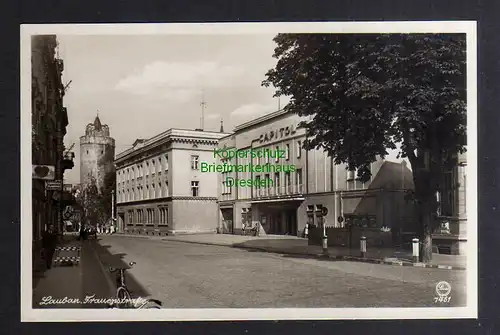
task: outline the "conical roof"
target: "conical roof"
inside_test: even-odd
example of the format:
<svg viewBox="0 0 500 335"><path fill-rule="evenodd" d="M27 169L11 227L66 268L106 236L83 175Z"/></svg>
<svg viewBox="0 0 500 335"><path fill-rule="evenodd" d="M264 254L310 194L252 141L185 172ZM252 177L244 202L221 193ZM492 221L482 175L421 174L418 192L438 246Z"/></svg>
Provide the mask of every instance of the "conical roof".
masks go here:
<svg viewBox="0 0 500 335"><path fill-rule="evenodd" d="M100 129L102 128L102 125L98 115L97 115L94 121L94 125L95 129L99 130Z"/></svg>

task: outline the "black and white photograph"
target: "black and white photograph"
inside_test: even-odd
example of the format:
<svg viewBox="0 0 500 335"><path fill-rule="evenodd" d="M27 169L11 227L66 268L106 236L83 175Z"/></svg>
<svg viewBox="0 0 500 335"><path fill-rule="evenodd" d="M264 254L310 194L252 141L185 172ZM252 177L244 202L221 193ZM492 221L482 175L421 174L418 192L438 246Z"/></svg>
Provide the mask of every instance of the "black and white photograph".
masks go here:
<svg viewBox="0 0 500 335"><path fill-rule="evenodd" d="M477 64L476 23L472 21L388 22L123 24L30 24L21 26L21 306L21 321L69 321L385 319L477 318Z"/></svg>

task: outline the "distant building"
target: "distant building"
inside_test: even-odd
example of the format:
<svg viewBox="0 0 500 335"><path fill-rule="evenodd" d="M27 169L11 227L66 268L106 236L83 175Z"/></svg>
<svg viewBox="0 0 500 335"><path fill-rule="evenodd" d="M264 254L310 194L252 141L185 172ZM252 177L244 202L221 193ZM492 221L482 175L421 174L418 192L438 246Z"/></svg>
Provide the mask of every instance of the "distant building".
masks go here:
<svg viewBox="0 0 500 335"><path fill-rule="evenodd" d="M113 164L115 152L115 140L111 137L108 125L103 125L97 115L94 121L86 126L85 135L80 137L80 182L84 188L90 183L91 178L95 178L95 180L99 190L103 187L105 177L107 173L114 173L114 166Z"/></svg>
<svg viewBox="0 0 500 335"><path fill-rule="evenodd" d="M115 162L117 183L116 197L117 207L117 231L135 234L153 234L158 235L215 232L217 227L217 173L201 173L200 168L201 161L215 163L214 150L218 145L219 139L228 133L213 132L196 130L170 129L147 140L139 139L135 141L132 148L117 155Z"/></svg>
<svg viewBox="0 0 500 335"><path fill-rule="evenodd" d="M220 230L225 233L240 235L243 223L247 227L261 225L262 234L288 235L303 236L306 225L320 227L324 222L327 227L344 227L348 224L375 230L390 229L394 243L401 243L403 231L415 231L414 227L415 223L411 205L405 201L406 190L413 188L412 174L405 161L400 163L379 159L371 165L372 178L364 184L358 178L356 171L347 171L345 165L335 165L331 157L321 150L304 150L305 130L298 127L299 122L305 119L295 114L281 110L263 116L236 127L234 133L220 140L219 147L230 151L241 150L251 150L257 152L267 149L271 155L278 150L282 151L278 157L237 157L230 159L219 158L219 164L240 165L269 165L269 170L230 172L219 174L219 192ZM268 185L256 187L230 185L226 183L228 177L236 179L270 181ZM276 166L287 166L280 171L276 171ZM327 211L326 217L321 213Z"/></svg>

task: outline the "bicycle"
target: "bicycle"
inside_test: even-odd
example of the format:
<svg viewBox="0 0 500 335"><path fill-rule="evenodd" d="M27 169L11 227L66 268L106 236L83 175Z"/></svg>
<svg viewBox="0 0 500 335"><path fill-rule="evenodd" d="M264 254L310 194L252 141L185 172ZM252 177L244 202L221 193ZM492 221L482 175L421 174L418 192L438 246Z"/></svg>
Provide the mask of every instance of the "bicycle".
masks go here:
<svg viewBox="0 0 500 335"><path fill-rule="evenodd" d="M116 307L118 308L126 308L143 309L147 305L151 303L154 304L149 308L156 309L161 309L162 303L160 300L150 298L137 300L136 305L132 301L130 292L126 285L125 274L126 268L119 268L109 267L110 273L117 273L115 281L117 286L116 295L116 299L121 302L125 301L125 304L117 304L124 307ZM135 262L131 262L128 264L130 268L137 263ZM110 304L108 308L114 308L117 306L114 304Z"/></svg>

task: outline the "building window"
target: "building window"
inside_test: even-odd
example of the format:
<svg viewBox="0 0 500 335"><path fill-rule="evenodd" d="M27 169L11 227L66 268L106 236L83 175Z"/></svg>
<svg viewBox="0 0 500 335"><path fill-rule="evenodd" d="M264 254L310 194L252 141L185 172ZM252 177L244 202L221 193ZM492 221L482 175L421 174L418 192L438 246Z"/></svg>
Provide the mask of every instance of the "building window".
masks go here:
<svg viewBox="0 0 500 335"><path fill-rule="evenodd" d="M161 183L158 183L158 196L160 197L164 196L162 194Z"/></svg>
<svg viewBox="0 0 500 335"><path fill-rule="evenodd" d="M357 173L357 171L355 170L348 170L347 173L347 179L348 181L353 180L355 180Z"/></svg>
<svg viewBox="0 0 500 335"><path fill-rule="evenodd" d="M290 150L290 145L288 144L286 144L285 159L288 161L290 158L290 154L289 156Z"/></svg>
<svg viewBox="0 0 500 335"><path fill-rule="evenodd" d="M152 174L153 176L156 172L156 163L154 159L151 161L151 168Z"/></svg>
<svg viewBox="0 0 500 335"><path fill-rule="evenodd" d="M256 182L256 186L255 187L257 196L261 196L261 185L260 187L261 181L261 176L259 175L255 177Z"/></svg>
<svg viewBox="0 0 500 335"><path fill-rule="evenodd" d="M134 224L133 223L133 215L134 217L133 211L128 211L129 226L130 225Z"/></svg>
<svg viewBox="0 0 500 335"><path fill-rule="evenodd" d="M159 225L168 225L168 208L166 207L159 209Z"/></svg>
<svg viewBox="0 0 500 335"><path fill-rule="evenodd" d="M302 182L303 184L302 177L302 169L297 169L296 172L296 177L297 193L301 193L303 192L302 187Z"/></svg>
<svg viewBox="0 0 500 335"><path fill-rule="evenodd" d="M280 194L280 173L278 172L276 172L274 176L274 178L275 190L276 194Z"/></svg>
<svg viewBox="0 0 500 335"><path fill-rule="evenodd" d="M103 149L102 151L101 149L101 155L105 154L104 153Z"/></svg>
<svg viewBox="0 0 500 335"><path fill-rule="evenodd" d="M280 151L279 146L276 146L275 153L275 161L276 163L279 162Z"/></svg>
<svg viewBox="0 0 500 335"><path fill-rule="evenodd" d="M149 187L150 186L146 185L146 199L149 199Z"/></svg>
<svg viewBox="0 0 500 335"><path fill-rule="evenodd" d="M165 190L164 194L167 198L169 194L168 181L165 181Z"/></svg>
<svg viewBox="0 0 500 335"><path fill-rule="evenodd" d="M264 150L264 154L265 164L269 164L269 152L265 152Z"/></svg>
<svg viewBox="0 0 500 335"><path fill-rule="evenodd" d="M191 155L191 169L194 170L198 170L199 168L199 156L197 155Z"/></svg>
<svg viewBox="0 0 500 335"><path fill-rule="evenodd" d="M270 178L270 174L265 174L265 182L268 187L266 188L265 195L269 195L269 187L272 186L268 184L270 184L269 182Z"/></svg>
<svg viewBox="0 0 500 335"><path fill-rule="evenodd" d="M164 170L167 171L168 171L169 167L168 155L165 155L165 159L164 168L165 166Z"/></svg>
<svg viewBox="0 0 500 335"><path fill-rule="evenodd" d="M87 156L89 153L88 149L86 152Z"/></svg>
<svg viewBox="0 0 500 335"><path fill-rule="evenodd" d="M299 139L297 142L297 158L300 158L301 156L302 147L302 143Z"/></svg>
<svg viewBox="0 0 500 335"><path fill-rule="evenodd" d="M151 185L151 190L153 194L152 198L156 198L156 188L154 184Z"/></svg>
<svg viewBox="0 0 500 335"><path fill-rule="evenodd" d="M291 173L289 172L285 172L285 180L286 194L291 193Z"/></svg>
<svg viewBox="0 0 500 335"><path fill-rule="evenodd" d="M199 181L191 181L191 186L192 196L195 197L199 196Z"/></svg>

